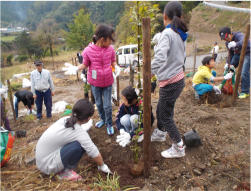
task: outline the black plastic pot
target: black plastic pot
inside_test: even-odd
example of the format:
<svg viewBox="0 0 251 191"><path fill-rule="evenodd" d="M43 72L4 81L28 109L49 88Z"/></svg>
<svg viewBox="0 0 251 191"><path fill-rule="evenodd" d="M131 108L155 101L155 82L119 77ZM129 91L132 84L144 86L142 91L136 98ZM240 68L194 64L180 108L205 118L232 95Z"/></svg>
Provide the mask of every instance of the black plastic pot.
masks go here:
<svg viewBox="0 0 251 191"><path fill-rule="evenodd" d="M22 130L20 131L16 131L16 136L17 138L26 137L26 130Z"/></svg>
<svg viewBox="0 0 251 191"><path fill-rule="evenodd" d="M198 134L195 130L191 130L183 134L183 139L184 143L187 147L191 147L200 145L202 144L200 138Z"/></svg>

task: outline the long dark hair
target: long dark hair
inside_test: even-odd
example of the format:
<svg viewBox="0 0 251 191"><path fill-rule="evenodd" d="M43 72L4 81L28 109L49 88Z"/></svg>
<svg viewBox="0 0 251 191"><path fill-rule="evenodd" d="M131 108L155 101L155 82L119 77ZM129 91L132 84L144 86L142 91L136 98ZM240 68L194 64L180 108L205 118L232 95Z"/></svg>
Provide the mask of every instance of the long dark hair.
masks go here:
<svg viewBox="0 0 251 191"><path fill-rule="evenodd" d="M113 37L112 38L112 34L114 34L115 30L111 27L105 24L100 24L97 28L95 32L95 36L94 34L92 41L93 39L93 41L95 45L97 41L103 37L106 41L107 38L109 38L113 41L115 41Z"/></svg>
<svg viewBox="0 0 251 191"><path fill-rule="evenodd" d="M165 5L164 14L171 20L172 20L171 24L171 28L177 33L178 33L177 28L178 28L184 32L187 32L188 30L188 29L184 21L181 20L182 13L183 11L182 4L180 2L176 1L171 1Z"/></svg>
<svg viewBox="0 0 251 191"><path fill-rule="evenodd" d="M133 85L129 85L131 86L128 86L124 89L122 90L122 94L127 100L129 104L131 104L135 98L137 100L138 97L135 91L135 88L133 88Z"/></svg>
<svg viewBox="0 0 251 191"><path fill-rule="evenodd" d="M77 121L83 121L87 119L93 115L94 113L94 107L88 100L84 99L79 99L81 100L76 101L74 105L72 110L72 114L70 118L68 118L65 124L66 129L67 128L72 127L74 129L75 129L74 126Z"/></svg>

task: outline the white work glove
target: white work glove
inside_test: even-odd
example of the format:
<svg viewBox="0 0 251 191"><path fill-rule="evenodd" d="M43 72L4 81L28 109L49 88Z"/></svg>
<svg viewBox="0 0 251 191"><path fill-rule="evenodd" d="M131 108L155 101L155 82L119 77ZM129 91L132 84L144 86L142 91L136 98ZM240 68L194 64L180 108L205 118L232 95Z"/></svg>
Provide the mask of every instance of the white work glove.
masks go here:
<svg viewBox="0 0 251 191"><path fill-rule="evenodd" d="M124 135L125 134L125 130L124 129L120 129L120 135Z"/></svg>
<svg viewBox="0 0 251 191"><path fill-rule="evenodd" d="M30 115L31 113L30 109L27 109L27 115Z"/></svg>
<svg viewBox="0 0 251 191"><path fill-rule="evenodd" d="M32 113L33 115L37 115L37 112L33 109L32 108Z"/></svg>
<svg viewBox="0 0 251 191"><path fill-rule="evenodd" d="M213 90L215 91L215 94L221 94L221 90L216 86L213 86Z"/></svg>
<svg viewBox="0 0 251 191"><path fill-rule="evenodd" d="M5 95L3 94L7 93L8 89L8 87L3 85L2 84L2 88L0 88L0 94Z"/></svg>
<svg viewBox="0 0 251 191"><path fill-rule="evenodd" d="M101 166L98 165L97 169L98 167L98 171L103 171L105 173L113 174L110 170L108 166L105 164L104 164Z"/></svg>
<svg viewBox="0 0 251 191"><path fill-rule="evenodd" d="M6 92L3 97L6 99L8 98L8 93Z"/></svg>
<svg viewBox="0 0 251 191"><path fill-rule="evenodd" d="M81 125L82 129L85 131L89 131L93 125L93 120L91 119L86 123Z"/></svg>
<svg viewBox="0 0 251 191"><path fill-rule="evenodd" d="M72 66L70 67L69 67L65 73L65 75L76 75L79 69L77 66Z"/></svg>
<svg viewBox="0 0 251 191"><path fill-rule="evenodd" d="M120 71L121 71L119 66L115 66L115 75L116 77L120 75Z"/></svg>
<svg viewBox="0 0 251 191"><path fill-rule="evenodd" d="M227 80L231 79L234 73L230 72L231 73L227 73L224 77L225 80Z"/></svg>
<svg viewBox="0 0 251 191"><path fill-rule="evenodd" d="M83 79L84 84L85 82L86 84L86 80L87 81L85 77Z"/></svg>
<svg viewBox="0 0 251 191"><path fill-rule="evenodd" d="M224 68L225 69L229 67L229 64L227 63L225 63Z"/></svg>
<svg viewBox="0 0 251 191"><path fill-rule="evenodd" d="M230 49L236 47L236 42L232 41L229 43L228 44L228 48Z"/></svg>
<svg viewBox="0 0 251 191"><path fill-rule="evenodd" d="M116 142L118 142L120 146L124 147L130 143L130 141L131 137L129 133L125 132L124 134L120 135L117 136Z"/></svg>
<svg viewBox="0 0 251 191"><path fill-rule="evenodd" d="M82 80L85 76L82 72L80 77Z"/></svg>

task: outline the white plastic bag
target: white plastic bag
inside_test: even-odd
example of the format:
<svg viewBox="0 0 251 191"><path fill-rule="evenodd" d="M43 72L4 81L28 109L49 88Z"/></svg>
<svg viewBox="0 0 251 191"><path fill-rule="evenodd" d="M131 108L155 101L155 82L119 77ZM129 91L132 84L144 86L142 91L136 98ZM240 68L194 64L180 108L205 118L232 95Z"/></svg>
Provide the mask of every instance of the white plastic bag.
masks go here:
<svg viewBox="0 0 251 191"><path fill-rule="evenodd" d="M60 101L55 103L54 103L52 107L52 113L59 113L64 111L66 107L66 105L67 105L69 104L64 101Z"/></svg>
<svg viewBox="0 0 251 191"><path fill-rule="evenodd" d="M31 82L26 78L23 79L22 88L32 87L31 86Z"/></svg>

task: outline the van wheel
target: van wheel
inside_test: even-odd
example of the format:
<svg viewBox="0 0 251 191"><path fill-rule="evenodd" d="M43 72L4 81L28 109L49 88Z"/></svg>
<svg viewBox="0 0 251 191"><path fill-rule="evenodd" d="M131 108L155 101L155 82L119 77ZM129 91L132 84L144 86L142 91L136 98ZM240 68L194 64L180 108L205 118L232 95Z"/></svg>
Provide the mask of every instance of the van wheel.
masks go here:
<svg viewBox="0 0 251 191"><path fill-rule="evenodd" d="M134 67L138 67L138 62L137 61L133 61L133 65Z"/></svg>

